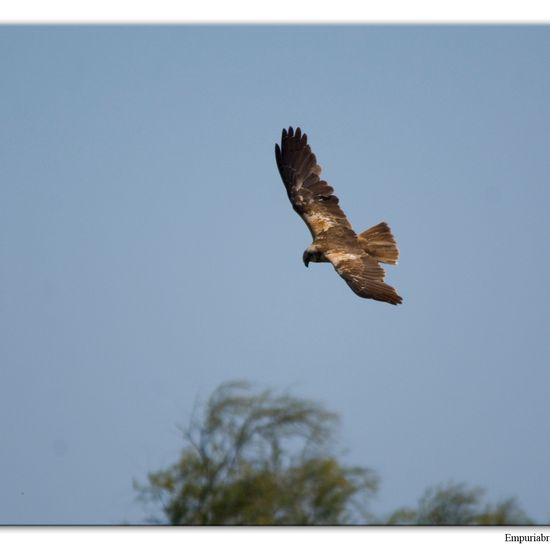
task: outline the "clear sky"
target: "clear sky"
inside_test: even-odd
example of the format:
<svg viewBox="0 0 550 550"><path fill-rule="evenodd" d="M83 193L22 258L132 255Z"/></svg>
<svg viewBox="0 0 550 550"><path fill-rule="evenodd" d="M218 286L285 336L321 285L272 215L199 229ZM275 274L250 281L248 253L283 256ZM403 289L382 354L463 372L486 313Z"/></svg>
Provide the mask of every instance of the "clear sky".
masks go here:
<svg viewBox="0 0 550 550"><path fill-rule="evenodd" d="M0 248L1 381L0 386L0 523L139 523L151 511L135 500L132 481L173 463L182 447L179 426L185 426L197 400L204 399L223 381L243 379L318 401L341 416L339 448L346 449L345 462L375 468L383 483L370 511L380 514L414 503L427 486L452 480L486 487L489 501L513 496L536 521L550 522L549 355L550 205L550 27L301 27L6 27L0 28ZM274 161L274 144L288 125L302 126L350 221L359 232L384 219L391 225L402 253L398 267L387 267L387 281L397 288L405 303L396 307L356 297L329 265L302 266L302 251L311 242L307 228L290 207Z"/></svg>

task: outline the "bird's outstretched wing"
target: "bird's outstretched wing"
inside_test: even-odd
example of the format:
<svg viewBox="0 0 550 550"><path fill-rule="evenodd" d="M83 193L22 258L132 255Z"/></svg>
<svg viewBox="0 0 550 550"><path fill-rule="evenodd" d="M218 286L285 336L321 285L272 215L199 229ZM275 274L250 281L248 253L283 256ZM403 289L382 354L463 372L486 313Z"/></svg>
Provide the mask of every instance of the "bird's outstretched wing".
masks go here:
<svg viewBox="0 0 550 550"><path fill-rule="evenodd" d="M351 246L349 248L343 249L336 247L325 252L325 256L331 262L338 273L346 282L351 289L359 296L385 302L396 305L402 303L402 299L397 293L394 288L384 282L385 271L376 260L357 247Z"/></svg>
<svg viewBox="0 0 550 550"><path fill-rule="evenodd" d="M320 179L321 168L317 163L316 158L307 142L307 135L297 128L295 132L291 126L288 130L284 129L282 133L281 146L275 145L276 162L290 201L294 209L303 219L315 239L330 228L338 228L353 230L344 213L338 205L339 200L333 193L333 188L325 181Z"/></svg>

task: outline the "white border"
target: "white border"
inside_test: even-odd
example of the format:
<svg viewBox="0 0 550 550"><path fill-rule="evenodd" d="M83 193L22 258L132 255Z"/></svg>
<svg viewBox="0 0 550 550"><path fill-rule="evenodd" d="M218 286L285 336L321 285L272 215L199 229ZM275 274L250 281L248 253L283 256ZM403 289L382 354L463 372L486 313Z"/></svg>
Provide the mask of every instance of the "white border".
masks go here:
<svg viewBox="0 0 550 550"><path fill-rule="evenodd" d="M76 548L86 550L131 548L136 549L162 548L162 550L180 550L184 548L212 548L230 550L273 550L302 548L345 548L351 550L409 548L461 550L473 542L476 548L487 550L516 547L518 542L506 543L506 533L516 536L550 535L550 528L532 526L528 527L357 527L329 528L318 527L304 528L284 528L262 527L253 528L157 527L91 528L0 528L0 542L4 548L54 548L61 550L72 550ZM530 543L541 548L546 547L548 543Z"/></svg>
<svg viewBox="0 0 550 550"><path fill-rule="evenodd" d="M265 2L258 0L198 0L193 2L184 0L158 0L146 2L139 0L3 0L0 6L0 22L8 23L192 23L347 23L550 23L550 2L546 0L455 0L451 1L433 0L272 0Z"/></svg>

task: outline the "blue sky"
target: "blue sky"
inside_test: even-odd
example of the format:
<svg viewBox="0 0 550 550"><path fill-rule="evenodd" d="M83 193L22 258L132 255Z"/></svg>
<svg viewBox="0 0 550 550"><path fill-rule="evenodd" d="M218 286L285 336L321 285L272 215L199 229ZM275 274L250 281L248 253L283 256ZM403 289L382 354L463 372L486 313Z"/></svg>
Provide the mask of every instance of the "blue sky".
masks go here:
<svg viewBox="0 0 550 550"><path fill-rule="evenodd" d="M182 446L178 426L185 425L195 405L223 381L243 379L318 401L341 416L340 447L346 462L375 468L383 482L371 510L380 514L414 503L427 486L451 480L484 486L491 501L512 496L538 521L550 522L550 444L546 434L549 415L549 249L550 29L546 27L287 26L29 27L0 27L0 149L1 345L0 523L113 523L142 521L149 511L136 501L131 481L174 462ZM307 228L291 208L276 169L273 149L283 127L302 126L351 223L359 232L384 219L391 225L402 253L398 267L387 267L387 279L405 300L399 307L357 298L328 264L304 267L300 256L311 240Z"/></svg>

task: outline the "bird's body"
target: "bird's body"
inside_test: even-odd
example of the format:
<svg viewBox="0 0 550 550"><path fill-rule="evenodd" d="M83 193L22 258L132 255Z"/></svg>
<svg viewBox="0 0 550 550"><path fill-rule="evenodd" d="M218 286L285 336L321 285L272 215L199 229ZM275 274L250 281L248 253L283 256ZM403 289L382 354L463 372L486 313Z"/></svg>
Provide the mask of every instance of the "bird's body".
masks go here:
<svg viewBox="0 0 550 550"><path fill-rule="evenodd" d="M395 240L388 225L382 222L359 235L356 234L339 205L339 201L326 181L320 179L321 169L307 142L307 135L302 133L299 127L295 132L291 126L288 131L283 129L281 145L276 144L275 149L277 165L291 203L294 209L306 223L313 237L313 243L304 251L303 260L306 266L311 262L330 262L339 274L356 294L362 297L395 304L401 303L402 299L396 292L394 288L384 283L384 271L379 262L397 264L399 252Z"/></svg>

